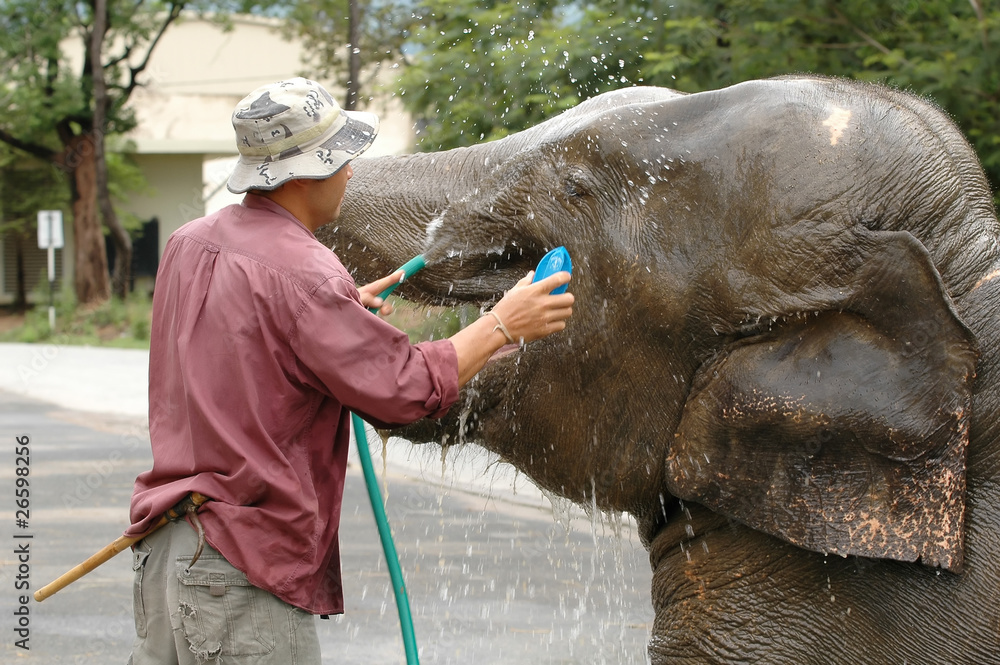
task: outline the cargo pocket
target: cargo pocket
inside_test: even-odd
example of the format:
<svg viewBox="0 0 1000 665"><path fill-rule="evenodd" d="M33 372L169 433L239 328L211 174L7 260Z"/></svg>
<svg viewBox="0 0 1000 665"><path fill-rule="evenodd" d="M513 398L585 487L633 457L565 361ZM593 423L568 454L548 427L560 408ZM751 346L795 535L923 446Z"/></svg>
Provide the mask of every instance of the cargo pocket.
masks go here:
<svg viewBox="0 0 1000 665"><path fill-rule="evenodd" d="M200 661L220 661L225 656L239 657L267 655L275 648L275 640L270 607L272 600L271 595L251 585L244 574L234 568L221 556L206 554L199 558L195 565L188 570L189 557L178 557L177 562L177 577L179 581L179 609L182 628L192 651Z"/></svg>
<svg viewBox="0 0 1000 665"><path fill-rule="evenodd" d="M145 563L150 554L150 550L144 543L140 542L133 551L133 569L134 573L133 592L133 610L136 634L140 638L145 638L147 634L147 626L144 603L142 592Z"/></svg>

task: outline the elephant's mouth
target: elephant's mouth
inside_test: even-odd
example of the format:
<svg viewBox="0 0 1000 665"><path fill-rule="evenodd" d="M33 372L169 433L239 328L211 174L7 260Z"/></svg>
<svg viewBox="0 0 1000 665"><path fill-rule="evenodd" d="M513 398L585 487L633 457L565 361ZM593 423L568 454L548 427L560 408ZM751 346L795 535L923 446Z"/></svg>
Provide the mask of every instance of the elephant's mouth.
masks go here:
<svg viewBox="0 0 1000 665"><path fill-rule="evenodd" d="M495 352L492 355L487 361L487 365L491 364L518 351L520 348L520 344L506 344Z"/></svg>
<svg viewBox="0 0 1000 665"><path fill-rule="evenodd" d="M457 239L442 238L423 252L428 267L413 278L417 288L446 305L476 304L483 305L495 302L530 270L534 268L546 251L525 239L516 240L510 239L498 241L493 237L484 240L477 246L474 240L465 237ZM481 222L481 227L502 226L507 223L488 220Z"/></svg>

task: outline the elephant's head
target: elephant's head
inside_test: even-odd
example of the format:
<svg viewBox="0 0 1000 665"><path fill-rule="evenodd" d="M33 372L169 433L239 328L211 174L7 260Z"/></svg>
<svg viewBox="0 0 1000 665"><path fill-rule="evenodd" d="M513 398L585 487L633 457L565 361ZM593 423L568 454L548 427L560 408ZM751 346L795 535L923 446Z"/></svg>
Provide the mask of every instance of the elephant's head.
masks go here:
<svg viewBox="0 0 1000 665"><path fill-rule="evenodd" d="M954 569L962 566L965 466L976 352L973 337L957 314L953 300L973 287L982 263L965 250L993 219L988 192L971 152L950 125L932 126L938 116L927 104L895 92L838 81L801 78L754 82L719 91L690 95L639 87L596 98L549 122L497 142L443 153L358 160L341 219L319 234L364 281L386 274L417 252L427 256L429 266L408 283L408 294L432 302L489 304L554 246L565 245L574 260L575 313L566 331L496 359L483 370L443 422L413 426L404 435L418 440L475 441L497 452L540 484L572 499L636 514L649 540L676 510L672 497L699 502L716 512L810 550L913 561Z"/></svg>

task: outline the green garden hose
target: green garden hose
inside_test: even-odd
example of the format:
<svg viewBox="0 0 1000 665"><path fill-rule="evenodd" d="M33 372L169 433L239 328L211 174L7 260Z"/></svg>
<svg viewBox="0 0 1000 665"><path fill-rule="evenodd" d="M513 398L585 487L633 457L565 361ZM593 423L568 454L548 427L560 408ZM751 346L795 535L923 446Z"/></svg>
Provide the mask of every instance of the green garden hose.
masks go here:
<svg viewBox="0 0 1000 665"><path fill-rule="evenodd" d="M368 493L388 567L393 588L400 622L407 665L419 665L418 654L409 603L401 568L382 500L382 496L374 470L365 430L365 422L356 414L352 412L351 417L357 447ZM418 255L399 268L404 271L404 280L425 266L424 258ZM399 285L397 283L383 291L379 296L383 300ZM370 308L374 313L378 308Z"/></svg>
<svg viewBox="0 0 1000 665"><path fill-rule="evenodd" d="M365 423L357 414L351 413L352 423L355 433L355 438L369 496L389 570L399 616L407 664L419 664L416 642L406 589L399 561L382 501L379 485L374 471L365 431Z"/></svg>

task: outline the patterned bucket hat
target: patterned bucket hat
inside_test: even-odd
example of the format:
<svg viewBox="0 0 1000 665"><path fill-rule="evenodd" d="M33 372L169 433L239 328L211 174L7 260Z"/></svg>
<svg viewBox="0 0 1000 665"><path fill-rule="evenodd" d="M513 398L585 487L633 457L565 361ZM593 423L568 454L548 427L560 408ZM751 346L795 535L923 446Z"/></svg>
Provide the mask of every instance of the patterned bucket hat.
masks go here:
<svg viewBox="0 0 1000 665"><path fill-rule="evenodd" d="M241 193L251 189L272 190L292 178L323 179L332 175L371 145L378 131L378 118L372 113L343 111L330 94L318 83L300 77L263 86L250 93L238 104L232 116L240 157L227 185L232 193Z"/></svg>

